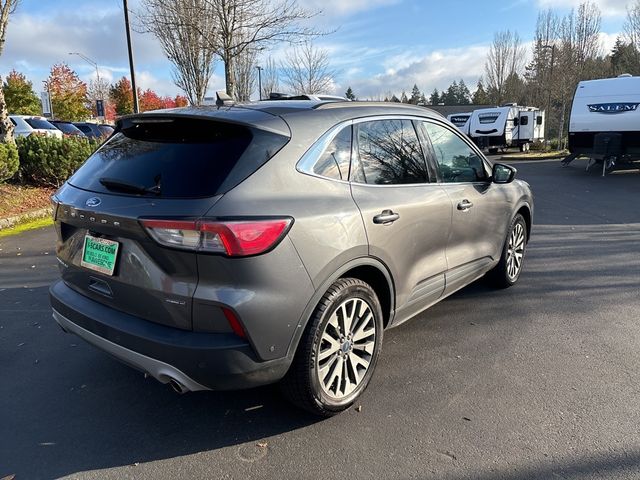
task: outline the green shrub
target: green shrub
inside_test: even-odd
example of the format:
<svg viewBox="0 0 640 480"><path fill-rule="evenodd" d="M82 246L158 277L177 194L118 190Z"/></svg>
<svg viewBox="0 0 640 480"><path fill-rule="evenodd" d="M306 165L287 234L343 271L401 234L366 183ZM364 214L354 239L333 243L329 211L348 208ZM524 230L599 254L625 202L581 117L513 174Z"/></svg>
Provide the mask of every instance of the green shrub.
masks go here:
<svg viewBox="0 0 640 480"><path fill-rule="evenodd" d="M37 135L30 135L29 137L17 139L20 162L20 175L23 180L40 185L45 185L58 187L78 169L84 162L98 147L98 142L84 138L66 137L62 139Z"/></svg>
<svg viewBox="0 0 640 480"><path fill-rule="evenodd" d="M14 143L0 143L0 183L13 177L19 169L19 160L18 149Z"/></svg>

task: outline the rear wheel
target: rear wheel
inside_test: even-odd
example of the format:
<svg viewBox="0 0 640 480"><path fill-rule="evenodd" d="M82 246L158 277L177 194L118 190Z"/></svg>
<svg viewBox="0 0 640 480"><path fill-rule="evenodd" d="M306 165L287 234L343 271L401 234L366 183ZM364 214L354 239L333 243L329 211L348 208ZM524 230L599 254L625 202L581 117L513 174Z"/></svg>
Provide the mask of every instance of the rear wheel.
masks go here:
<svg viewBox="0 0 640 480"><path fill-rule="evenodd" d="M489 154L493 155L497 154L498 150L498 148L489 148L488 150Z"/></svg>
<svg viewBox="0 0 640 480"><path fill-rule="evenodd" d="M380 353L383 331L382 310L376 294L368 284L357 278L338 279L329 289L321 300L308 324L291 367L282 383L283 391L290 401L303 409L322 416L332 416L350 407L366 388L371 378Z"/></svg>
<svg viewBox="0 0 640 480"><path fill-rule="evenodd" d="M505 241L501 258L499 262L490 273L491 278L496 286L500 288L508 288L516 283L520 275L522 269L527 242L527 230L526 223L521 214L516 214L511 224Z"/></svg>

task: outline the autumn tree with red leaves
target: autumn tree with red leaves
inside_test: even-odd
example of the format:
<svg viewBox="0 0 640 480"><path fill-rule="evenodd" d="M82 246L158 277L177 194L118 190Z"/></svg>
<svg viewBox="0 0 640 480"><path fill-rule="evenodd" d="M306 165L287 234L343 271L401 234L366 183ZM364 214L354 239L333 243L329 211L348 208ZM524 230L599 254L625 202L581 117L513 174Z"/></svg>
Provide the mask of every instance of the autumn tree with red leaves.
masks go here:
<svg viewBox="0 0 640 480"><path fill-rule="evenodd" d="M110 88L110 99L115 109L115 113L119 116L133 113L133 91L130 80L124 76Z"/></svg>
<svg viewBox="0 0 640 480"><path fill-rule="evenodd" d="M157 110L167 108L164 100L160 97L153 91L151 89L147 89L139 95L140 103L140 111L143 112L153 110Z"/></svg>
<svg viewBox="0 0 640 480"><path fill-rule="evenodd" d="M61 63L53 66L51 70L50 75L46 81L46 87L51 97L53 115L58 119L68 121L81 121L86 119L91 114L87 92L87 84L80 79L76 72L71 69L66 63Z"/></svg>

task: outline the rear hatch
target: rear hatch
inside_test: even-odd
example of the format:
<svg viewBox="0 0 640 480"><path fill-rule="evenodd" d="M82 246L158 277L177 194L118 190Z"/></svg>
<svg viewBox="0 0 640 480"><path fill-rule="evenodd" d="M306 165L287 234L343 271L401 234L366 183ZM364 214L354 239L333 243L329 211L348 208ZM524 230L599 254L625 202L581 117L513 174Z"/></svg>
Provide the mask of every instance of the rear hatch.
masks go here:
<svg viewBox="0 0 640 480"><path fill-rule="evenodd" d="M222 112L217 115L195 117L187 115L168 114L143 115L122 119L116 132L67 182L54 196L56 206L57 252L63 279L74 290L112 308L161 324L191 330L192 297L198 282L197 253L193 250L163 246L154 239L143 225L142 220L198 221L221 197L266 163L289 139L285 131L226 121ZM251 116L267 116L262 112L253 112ZM284 121L274 116L269 122Z"/></svg>

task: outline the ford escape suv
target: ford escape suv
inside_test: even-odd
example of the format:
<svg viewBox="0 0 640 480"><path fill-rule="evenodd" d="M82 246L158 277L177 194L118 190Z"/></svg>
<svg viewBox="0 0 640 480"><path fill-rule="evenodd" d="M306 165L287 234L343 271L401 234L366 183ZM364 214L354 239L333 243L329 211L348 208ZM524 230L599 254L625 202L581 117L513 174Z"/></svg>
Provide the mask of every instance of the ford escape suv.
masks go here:
<svg viewBox="0 0 640 480"><path fill-rule="evenodd" d="M53 196L60 280L49 289L54 318L61 327L180 392L246 388L280 381L285 393L295 404L325 417L347 409L368 385L380 353L384 330L400 324L487 273L503 288L518 281L531 228L534 201L527 183L514 179L515 168L487 162L480 151L441 116L422 107L373 103L305 101L272 101L219 107L174 109L125 117L118 122L115 132Z"/></svg>

